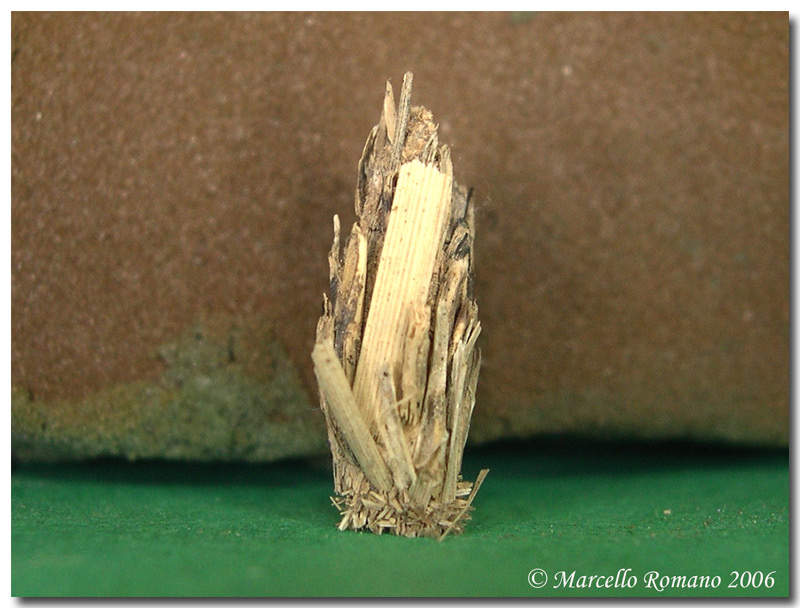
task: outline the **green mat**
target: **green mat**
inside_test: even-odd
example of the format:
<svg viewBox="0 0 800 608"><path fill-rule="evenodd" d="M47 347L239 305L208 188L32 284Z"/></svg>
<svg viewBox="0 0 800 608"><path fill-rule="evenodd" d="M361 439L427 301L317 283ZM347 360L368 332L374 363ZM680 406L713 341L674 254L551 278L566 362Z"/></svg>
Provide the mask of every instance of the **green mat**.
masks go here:
<svg viewBox="0 0 800 608"><path fill-rule="evenodd" d="M492 469L475 501L476 510L465 534L439 542L337 531L337 513L330 503L331 477L325 466L296 462L267 465L200 465L108 461L77 465L18 465L12 472L12 594L16 596L378 596L789 596L789 451L735 450L676 444L658 446L601 444L551 440L529 444L510 444L466 451L464 470L471 479L484 466Z"/></svg>

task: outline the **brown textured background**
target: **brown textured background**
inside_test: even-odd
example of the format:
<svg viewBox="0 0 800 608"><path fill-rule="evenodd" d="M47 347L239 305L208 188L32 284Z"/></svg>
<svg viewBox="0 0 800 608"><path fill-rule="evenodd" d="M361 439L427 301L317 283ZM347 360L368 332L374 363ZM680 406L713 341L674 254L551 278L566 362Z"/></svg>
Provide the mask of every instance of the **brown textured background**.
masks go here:
<svg viewBox="0 0 800 608"><path fill-rule="evenodd" d="M12 14L12 383L42 403L82 398L119 383L156 378L164 366L152 353L205 313L269 318L312 395L315 391L309 356L326 280L332 214L351 224L356 163L369 130L379 117L384 81L415 71L414 100L434 111L442 140L451 143L457 180L474 186L480 203L476 246L477 292L484 329L484 360L475 425L479 437L565 431L645 437L675 436L787 445L789 434L789 20L784 14L18 14Z"/></svg>

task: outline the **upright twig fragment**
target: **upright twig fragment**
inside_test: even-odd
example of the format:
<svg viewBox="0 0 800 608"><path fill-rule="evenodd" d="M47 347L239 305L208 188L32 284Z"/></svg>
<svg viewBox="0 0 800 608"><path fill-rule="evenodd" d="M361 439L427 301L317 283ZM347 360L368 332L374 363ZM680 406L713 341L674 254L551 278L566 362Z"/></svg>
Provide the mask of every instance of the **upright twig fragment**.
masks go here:
<svg viewBox="0 0 800 608"><path fill-rule="evenodd" d="M473 290L472 248L474 229L471 193L454 182L449 148L438 143L437 125L424 107L410 107L412 76L409 72L404 79L398 108L388 82L380 122L371 130L359 164L356 197L357 220L342 251L338 216L334 217L334 241L329 256L331 292L319 322L313 358L333 456L336 503L342 514L340 529L369 529L377 533L388 531L399 535L442 537L462 531L478 486L460 478L462 456L474 405L481 354L475 346L480 330Z"/></svg>

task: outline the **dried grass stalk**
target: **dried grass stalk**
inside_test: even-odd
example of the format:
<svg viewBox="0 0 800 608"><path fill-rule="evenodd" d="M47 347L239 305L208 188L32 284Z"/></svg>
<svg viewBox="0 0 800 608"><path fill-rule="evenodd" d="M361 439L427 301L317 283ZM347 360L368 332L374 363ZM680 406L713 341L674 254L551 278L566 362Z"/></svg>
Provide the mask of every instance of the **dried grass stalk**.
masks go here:
<svg viewBox="0 0 800 608"><path fill-rule="evenodd" d="M454 183L449 148L438 143L437 128L428 109L410 106L412 74L405 75L398 107L388 82L380 122L371 131L359 163L356 205L357 219L342 252L339 216L334 216L334 240L329 256L331 293L318 324L317 342L312 355L327 423L334 468L335 503L342 515L339 529L366 529L408 536L445 536L463 531L476 491L486 474L483 470L474 484L460 478L462 457L474 404L481 354L475 345L481 329L473 293L472 247L474 230L473 207L470 192Z"/></svg>

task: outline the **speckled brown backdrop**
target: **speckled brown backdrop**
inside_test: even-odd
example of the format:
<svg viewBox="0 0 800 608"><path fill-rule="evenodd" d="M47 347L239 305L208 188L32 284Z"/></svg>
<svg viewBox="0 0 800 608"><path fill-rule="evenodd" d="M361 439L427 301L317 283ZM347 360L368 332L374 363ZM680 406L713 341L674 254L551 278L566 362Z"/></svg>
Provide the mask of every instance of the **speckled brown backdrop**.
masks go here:
<svg viewBox="0 0 800 608"><path fill-rule="evenodd" d="M484 353L475 432L482 437L564 431L644 437L689 437L787 445L789 434L789 264L790 254L789 23L787 14L20 14L12 14L12 382L42 404L81 399L120 383L157 378L164 364L152 354L206 313L269 318L311 394L315 393L309 357L327 275L326 258L334 212L351 224L356 163L369 130L379 117L384 81L415 71L414 100L434 111L442 139L453 147L456 178L474 186L480 201L476 255Z"/></svg>

